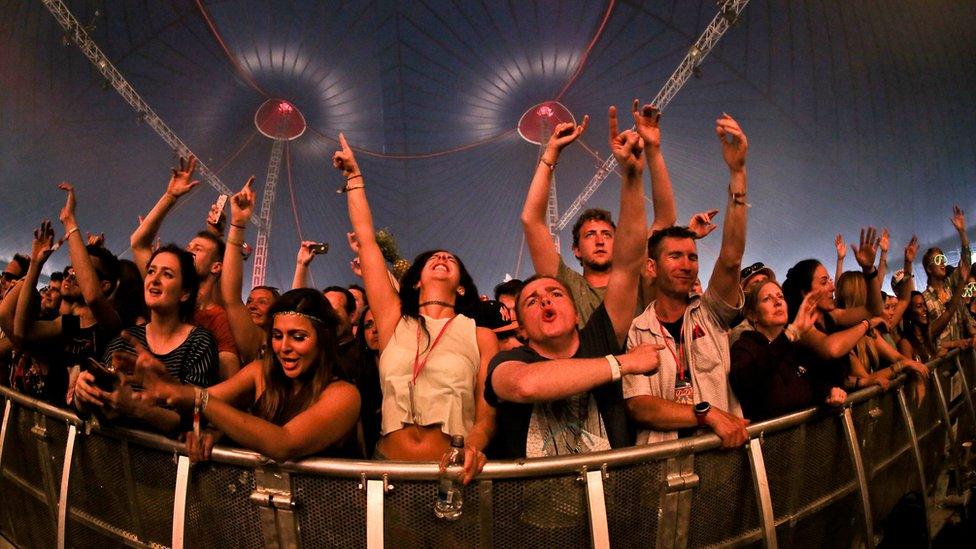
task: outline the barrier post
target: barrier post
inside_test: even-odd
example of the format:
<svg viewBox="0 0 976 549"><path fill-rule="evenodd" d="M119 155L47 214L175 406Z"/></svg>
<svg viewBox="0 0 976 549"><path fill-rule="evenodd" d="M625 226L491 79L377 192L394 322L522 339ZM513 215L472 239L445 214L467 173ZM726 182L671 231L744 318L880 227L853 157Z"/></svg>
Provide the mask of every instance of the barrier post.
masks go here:
<svg viewBox="0 0 976 549"><path fill-rule="evenodd" d="M953 453L955 453L956 442L956 438L952 428L952 421L949 410L949 404L946 399L942 385L940 371L935 371L932 376L936 390L938 401L940 405L940 409L946 429L948 440Z"/></svg>
<svg viewBox="0 0 976 549"><path fill-rule="evenodd" d="M698 485L700 479L694 472L694 454L668 458L663 469L665 477L660 498L657 547L683 549L687 546L690 523L690 512L692 496L692 489Z"/></svg>
<svg viewBox="0 0 976 549"><path fill-rule="evenodd" d="M49 509L51 522L56 528L58 520L58 500L55 490L55 476L52 470L52 463L46 424L47 418L40 410L33 410L34 424L31 430L37 441L37 451L41 466L43 486Z"/></svg>
<svg viewBox="0 0 976 549"><path fill-rule="evenodd" d="M875 548L873 526L873 520L868 489L867 478L850 407L845 407L843 415L843 425L850 457L855 469L860 496L866 547L870 549Z"/></svg>
<svg viewBox="0 0 976 549"><path fill-rule="evenodd" d="M189 478L190 472L190 461L188 457L184 455L179 455L177 463L177 470L174 493L172 529L172 549L183 549L185 538L185 520Z"/></svg>
<svg viewBox="0 0 976 549"><path fill-rule="evenodd" d="M610 545L608 524L603 480L607 476L606 465L595 471L587 471L584 467L583 474L585 475L587 502L589 517L591 544L594 549L609 549Z"/></svg>
<svg viewBox="0 0 976 549"><path fill-rule="evenodd" d="M69 425L63 464L58 507L57 534L57 549L64 549L66 546L66 534L68 507L68 500L70 476L77 433L77 427L74 425Z"/></svg>
<svg viewBox="0 0 976 549"><path fill-rule="evenodd" d="M926 526L928 534L928 539L932 539L932 527L931 520L933 511L931 501L927 492L927 485L923 460L917 434L912 416L909 409L906 394L904 382L897 390L897 396L902 415L908 431L919 476L920 486L920 490L922 495L926 513Z"/></svg>
<svg viewBox="0 0 976 549"><path fill-rule="evenodd" d="M386 488L387 480L374 480L365 480L365 487L367 494L367 523L366 525L367 549L383 549L384 545L384 495Z"/></svg>
<svg viewBox="0 0 976 549"><path fill-rule="evenodd" d="M964 371L960 353L956 357L955 361L957 368L958 375L960 376L960 382L962 386L964 398L970 413L974 428L976 430L976 408L973 401L967 377Z"/></svg>
<svg viewBox="0 0 976 549"><path fill-rule="evenodd" d="M2 420L2 424L0 424L0 472L2 472L3 456L4 445L6 440L8 426L12 409L12 403L9 399L5 399L4 412Z"/></svg>
<svg viewBox="0 0 976 549"><path fill-rule="evenodd" d="M272 467L262 467L255 469L255 490L250 497L251 502L258 506L258 510L261 517L262 529L266 547L276 547L291 548L299 546L298 524L295 518L294 510L296 506L292 491L290 474Z"/></svg>
<svg viewBox="0 0 976 549"><path fill-rule="evenodd" d="M777 549L778 545L771 495L761 445L761 438L755 438L748 441L746 447L749 454L749 461L758 508L764 545L768 549Z"/></svg>

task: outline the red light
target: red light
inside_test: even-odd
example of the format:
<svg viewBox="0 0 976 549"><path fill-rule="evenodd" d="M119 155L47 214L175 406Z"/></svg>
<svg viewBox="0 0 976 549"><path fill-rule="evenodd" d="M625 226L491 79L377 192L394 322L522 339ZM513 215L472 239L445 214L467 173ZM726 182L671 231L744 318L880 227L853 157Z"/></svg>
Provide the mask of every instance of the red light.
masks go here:
<svg viewBox="0 0 976 549"><path fill-rule="evenodd" d="M288 103L284 102L280 102L278 106L278 111L282 113L290 113L293 111L293 107Z"/></svg>
<svg viewBox="0 0 976 549"><path fill-rule="evenodd" d="M541 117L545 117L547 118L553 116L554 112L552 108L548 105L543 105L537 109L536 114Z"/></svg>

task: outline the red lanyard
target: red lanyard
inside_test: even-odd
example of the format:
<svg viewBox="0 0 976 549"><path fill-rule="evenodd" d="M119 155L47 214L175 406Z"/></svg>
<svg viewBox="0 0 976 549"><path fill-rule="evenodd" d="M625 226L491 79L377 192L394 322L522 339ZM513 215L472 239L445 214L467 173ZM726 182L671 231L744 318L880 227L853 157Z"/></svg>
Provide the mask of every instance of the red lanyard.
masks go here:
<svg viewBox="0 0 976 549"><path fill-rule="evenodd" d="M679 337L677 340L677 354L668 341L667 337L663 338L665 346L673 356L678 370L678 379L685 380L685 370L683 362L683 338L681 332L684 328L683 322L681 328L679 331ZM663 322L658 317L658 321L664 331L670 335Z"/></svg>
<svg viewBox="0 0 976 549"><path fill-rule="evenodd" d="M425 367L428 360L433 352L434 348L440 340L453 320L457 317L455 316L449 319L442 328L430 346L427 355L421 363L419 359L420 351L421 331L420 320L418 320L417 335L417 345L414 364L413 365L413 373L412 382L414 386L419 375Z"/></svg>

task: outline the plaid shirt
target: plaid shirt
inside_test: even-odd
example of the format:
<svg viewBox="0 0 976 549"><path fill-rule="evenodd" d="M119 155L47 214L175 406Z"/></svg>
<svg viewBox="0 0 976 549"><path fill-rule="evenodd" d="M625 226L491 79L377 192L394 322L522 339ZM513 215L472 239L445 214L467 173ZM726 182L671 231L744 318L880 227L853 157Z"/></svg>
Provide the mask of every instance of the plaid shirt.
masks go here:
<svg viewBox="0 0 976 549"><path fill-rule="evenodd" d="M928 286L923 295L930 323L945 313L947 304L953 295L965 281L961 278L959 269L955 269L945 281L942 295L931 286ZM970 337L970 319L964 307L959 307L949 322L946 328L934 342L938 346L944 342L963 339ZM971 251L965 247L961 252L960 262L971 263Z"/></svg>

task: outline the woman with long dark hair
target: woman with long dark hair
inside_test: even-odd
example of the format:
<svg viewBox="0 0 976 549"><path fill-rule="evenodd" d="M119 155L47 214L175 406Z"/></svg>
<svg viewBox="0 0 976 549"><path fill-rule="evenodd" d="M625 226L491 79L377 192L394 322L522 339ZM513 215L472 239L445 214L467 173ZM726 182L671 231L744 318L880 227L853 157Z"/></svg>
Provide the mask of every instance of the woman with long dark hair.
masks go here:
<svg viewBox="0 0 976 549"><path fill-rule="evenodd" d="M471 315L479 299L476 287L460 259L445 250L432 250L419 255L401 279L399 293L390 282L381 249L377 243L371 214L365 193L363 176L344 137L339 135L341 149L333 155L333 164L344 176L351 225L359 243L359 255L367 296L378 332L380 353L379 372L382 391L382 429L374 457L414 461L437 461L449 447L453 435L465 436L464 481L470 481L486 462L483 451L494 431L494 410L485 402L483 394L488 362L497 351L497 339L490 330L476 327Z"/></svg>
<svg viewBox="0 0 976 549"><path fill-rule="evenodd" d="M146 398L174 406L184 414L194 413L207 420L209 425L244 447L256 451L277 461L284 461L313 454L354 457L349 449L359 410L359 395L354 385L340 379L336 357L336 330L338 322L328 302L318 291L311 289L295 289L280 296L268 312L273 322L266 342L271 351L263 359L253 361L232 377L208 389L181 384L166 374L160 363L144 355L139 358L139 373L143 374ZM196 459L208 459L213 440L201 440L198 434L188 435L188 453Z"/></svg>

